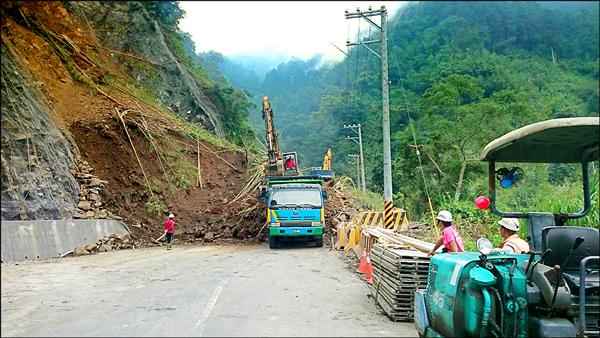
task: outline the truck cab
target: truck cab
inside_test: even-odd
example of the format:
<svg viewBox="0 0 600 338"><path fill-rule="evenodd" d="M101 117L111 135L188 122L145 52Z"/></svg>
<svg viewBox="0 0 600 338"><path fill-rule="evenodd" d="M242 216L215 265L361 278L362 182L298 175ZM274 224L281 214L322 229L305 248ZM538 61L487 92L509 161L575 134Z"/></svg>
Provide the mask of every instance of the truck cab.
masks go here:
<svg viewBox="0 0 600 338"><path fill-rule="evenodd" d="M325 223L324 208L327 195L322 186L322 180L317 178L297 176L298 177L274 177L268 178L266 186L261 193L261 199L266 207L266 214L269 232L269 248L277 248L282 241L314 240L317 247L321 247L323 243L323 236Z"/></svg>

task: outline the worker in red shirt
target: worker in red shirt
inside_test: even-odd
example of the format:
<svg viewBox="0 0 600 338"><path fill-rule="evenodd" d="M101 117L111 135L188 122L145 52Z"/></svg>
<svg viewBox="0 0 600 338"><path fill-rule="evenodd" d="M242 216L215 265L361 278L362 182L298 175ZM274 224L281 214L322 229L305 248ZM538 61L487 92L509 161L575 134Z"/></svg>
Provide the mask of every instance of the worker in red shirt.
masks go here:
<svg viewBox="0 0 600 338"><path fill-rule="evenodd" d="M284 167L286 170L291 169L289 170L295 169L296 166L296 162L294 160L290 155L286 160Z"/></svg>
<svg viewBox="0 0 600 338"><path fill-rule="evenodd" d="M167 220L164 224L163 228L166 234L167 250L171 250L172 248L171 243L173 239L174 229L175 229L174 214L170 213Z"/></svg>

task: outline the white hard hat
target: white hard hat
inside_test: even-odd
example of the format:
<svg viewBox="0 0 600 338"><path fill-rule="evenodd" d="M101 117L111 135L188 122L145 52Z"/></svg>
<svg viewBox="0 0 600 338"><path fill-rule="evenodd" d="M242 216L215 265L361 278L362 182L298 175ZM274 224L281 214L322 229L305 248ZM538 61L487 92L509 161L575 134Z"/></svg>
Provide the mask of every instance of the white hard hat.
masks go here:
<svg viewBox="0 0 600 338"><path fill-rule="evenodd" d="M520 227L519 219L515 218L503 218L497 222L499 224L505 228L512 231L519 231Z"/></svg>
<svg viewBox="0 0 600 338"><path fill-rule="evenodd" d="M447 210L441 210L436 217L436 219L445 222L452 222L452 217L451 213Z"/></svg>
<svg viewBox="0 0 600 338"><path fill-rule="evenodd" d="M174 218L174 214L170 213L168 216L168 218Z"/></svg>

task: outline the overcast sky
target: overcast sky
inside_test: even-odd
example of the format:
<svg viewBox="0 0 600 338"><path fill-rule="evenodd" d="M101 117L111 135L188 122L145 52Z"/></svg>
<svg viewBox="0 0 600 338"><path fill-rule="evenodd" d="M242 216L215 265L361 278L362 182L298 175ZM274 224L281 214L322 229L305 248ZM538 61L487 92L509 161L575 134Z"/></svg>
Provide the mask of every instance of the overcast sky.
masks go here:
<svg viewBox="0 0 600 338"><path fill-rule="evenodd" d="M368 32L368 23L363 19L345 19L344 10L355 11L357 7L364 11L371 5L375 10L385 5L388 10L388 17L391 18L398 8L404 5L406 1L383 1L281 2L256 2L182 1L179 6L186 11L186 17L180 21L180 29L190 34L196 45L197 53L214 50L227 56L257 52L262 52L270 50L305 59L317 54L323 54L328 60L340 60L345 56L329 43L334 43L345 51L348 33L351 41L355 41L359 23L362 32ZM379 18L373 20L379 24Z"/></svg>

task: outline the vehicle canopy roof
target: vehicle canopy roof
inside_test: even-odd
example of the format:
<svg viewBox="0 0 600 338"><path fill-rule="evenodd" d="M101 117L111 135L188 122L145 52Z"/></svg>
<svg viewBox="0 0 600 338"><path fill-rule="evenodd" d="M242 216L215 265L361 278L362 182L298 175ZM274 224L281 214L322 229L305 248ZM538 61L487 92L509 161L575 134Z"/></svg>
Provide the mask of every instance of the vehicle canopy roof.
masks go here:
<svg viewBox="0 0 600 338"><path fill-rule="evenodd" d="M591 162L599 159L599 133L600 117L579 117L577 118L564 118L548 120L528 125L510 132L490 142L483 150L480 157L481 161L492 162L551 163L580 163L586 160Z"/></svg>
<svg viewBox="0 0 600 338"><path fill-rule="evenodd" d="M296 183L282 182L271 186L277 189L316 189L321 190L321 185L317 183Z"/></svg>

